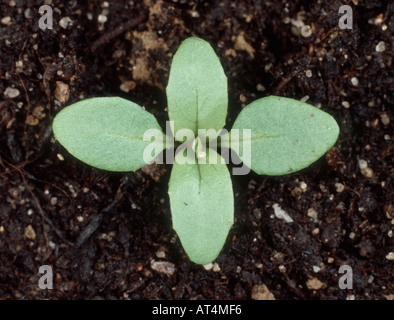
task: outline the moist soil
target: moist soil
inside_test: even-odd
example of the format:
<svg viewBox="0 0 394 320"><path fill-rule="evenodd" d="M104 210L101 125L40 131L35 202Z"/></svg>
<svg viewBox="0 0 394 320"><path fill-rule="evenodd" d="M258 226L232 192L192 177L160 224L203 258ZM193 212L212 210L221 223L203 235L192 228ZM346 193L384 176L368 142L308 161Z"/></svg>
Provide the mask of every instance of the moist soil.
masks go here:
<svg viewBox="0 0 394 320"><path fill-rule="evenodd" d="M270 299L294 299L298 300L393 299L393 152L394 24L393 5L386 1L370 0L334 1L181 1L36 1L2 0L0 4L0 280L0 299ZM161 126L168 120L165 91L172 57L182 40L190 36L198 36L210 42L220 59L229 82L229 111L226 126L228 130L243 107L258 98L274 94L306 101L329 113L337 120L341 131L337 143L324 157L300 172L278 177L259 176L253 173L243 176L232 176L235 198L235 222L221 253L210 270L189 261L172 226L167 189L171 165L148 166L132 173L110 173L87 166L73 157L54 139L51 127L53 117L65 106L88 97L121 96L137 103L156 116ZM49 265L53 271L53 290L42 290L38 285L41 265ZM353 9L353 29L338 28L340 6L347 4ZM47 3L53 8L53 29L41 29L39 7ZM277 203L294 221L289 223L276 217L273 207ZM350 275L348 268L341 274L339 268L346 265L353 271L342 290L339 285L342 275Z"/></svg>

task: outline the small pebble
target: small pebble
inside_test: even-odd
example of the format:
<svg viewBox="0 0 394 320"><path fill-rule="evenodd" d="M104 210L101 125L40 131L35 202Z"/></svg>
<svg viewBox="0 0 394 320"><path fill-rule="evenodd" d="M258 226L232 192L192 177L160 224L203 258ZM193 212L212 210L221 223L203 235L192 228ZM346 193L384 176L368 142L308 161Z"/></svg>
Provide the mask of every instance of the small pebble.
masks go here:
<svg viewBox="0 0 394 320"><path fill-rule="evenodd" d="M311 290L317 290L321 289L324 285L325 284L318 279L316 278L310 278L306 283L307 288Z"/></svg>
<svg viewBox="0 0 394 320"><path fill-rule="evenodd" d="M209 263L205 265L203 265L204 269L208 271L212 269L213 267L213 263Z"/></svg>
<svg viewBox="0 0 394 320"><path fill-rule="evenodd" d="M254 300L275 300L275 299L274 295L270 292L266 285L262 284L260 285L254 285L252 289L251 298Z"/></svg>
<svg viewBox="0 0 394 320"><path fill-rule="evenodd" d="M328 264L329 263L330 264L334 262L334 258L330 257L327 259Z"/></svg>
<svg viewBox="0 0 394 320"><path fill-rule="evenodd" d="M349 235L349 237L352 241L354 239L356 235L355 234L354 232L350 232Z"/></svg>
<svg viewBox="0 0 394 320"><path fill-rule="evenodd" d="M191 17L194 18L199 18L200 16L198 11L194 10L191 12Z"/></svg>
<svg viewBox="0 0 394 320"><path fill-rule="evenodd" d="M366 160L361 159L357 161L359 162L358 163L360 170L364 169L368 167L368 164Z"/></svg>
<svg viewBox="0 0 394 320"><path fill-rule="evenodd" d="M173 275L175 271L175 265L172 263L165 261L159 261L151 260L151 268L156 271L160 273L163 273L169 276Z"/></svg>
<svg viewBox="0 0 394 320"><path fill-rule="evenodd" d="M120 86L120 90L121 90L127 93L130 91L135 89L136 85L137 84L133 81L127 81L123 82Z"/></svg>
<svg viewBox="0 0 394 320"><path fill-rule="evenodd" d="M335 187L337 192L339 193L343 192L345 187L344 186L342 183L335 183Z"/></svg>
<svg viewBox="0 0 394 320"><path fill-rule="evenodd" d="M69 89L69 85L61 81L56 81L56 87L55 92L54 94L56 99L62 104L66 103L67 102L69 98L69 94L70 90Z"/></svg>
<svg viewBox="0 0 394 320"><path fill-rule="evenodd" d="M247 101L247 99L245 95L241 94L240 95L239 100L240 98L241 103L246 103Z"/></svg>
<svg viewBox="0 0 394 320"><path fill-rule="evenodd" d="M106 15L100 14L98 17L98 21L101 25L102 24L106 23L108 18L107 17Z"/></svg>
<svg viewBox="0 0 394 320"><path fill-rule="evenodd" d="M309 68L308 71L307 69L305 73L306 77L311 78L312 76L312 72Z"/></svg>
<svg viewBox="0 0 394 320"><path fill-rule="evenodd" d="M394 252L391 252L387 254L386 257L387 260L394 260Z"/></svg>
<svg viewBox="0 0 394 320"><path fill-rule="evenodd" d="M278 268L281 273L286 273L287 270L285 266L284 265L280 265Z"/></svg>
<svg viewBox="0 0 394 320"><path fill-rule="evenodd" d="M12 24L12 21L10 16L6 16L1 19L1 23L8 26Z"/></svg>
<svg viewBox="0 0 394 320"><path fill-rule="evenodd" d="M29 225L25 228L25 232L24 233L26 237L27 238L31 240L35 240L36 236L36 234L32 226L30 225Z"/></svg>
<svg viewBox="0 0 394 320"><path fill-rule="evenodd" d="M344 109L349 109L350 107L350 103L347 101L342 101L342 107L346 108Z"/></svg>
<svg viewBox="0 0 394 320"><path fill-rule="evenodd" d="M320 272L321 270L322 269L318 266L313 266L313 271L316 273Z"/></svg>
<svg viewBox="0 0 394 320"><path fill-rule="evenodd" d="M70 17L63 17L59 22L60 27L64 28L62 29L68 29L66 28L70 25L71 26L73 22L72 21Z"/></svg>
<svg viewBox="0 0 394 320"><path fill-rule="evenodd" d="M219 263L214 262L216 263L213 263L212 271L215 272L220 272L221 270L221 269L218 264Z"/></svg>
<svg viewBox="0 0 394 320"><path fill-rule="evenodd" d="M301 181L299 185L302 190L305 191L306 191L307 187L307 184L303 181Z"/></svg>
<svg viewBox="0 0 394 320"><path fill-rule="evenodd" d="M54 206L57 204L58 198L56 197L52 197L50 200L51 205Z"/></svg>
<svg viewBox="0 0 394 320"><path fill-rule="evenodd" d="M28 115L26 118L26 124L33 126L35 126L39 124L39 120L35 117L32 115Z"/></svg>
<svg viewBox="0 0 394 320"><path fill-rule="evenodd" d="M253 210L254 215L257 220L260 220L262 218L262 214L260 209L256 208Z"/></svg>
<svg viewBox="0 0 394 320"><path fill-rule="evenodd" d="M367 168L361 169L361 171L362 175L369 179L373 178L374 177L374 173L372 169L368 167Z"/></svg>
<svg viewBox="0 0 394 320"><path fill-rule="evenodd" d="M309 95L307 95L303 97L299 100L302 102L306 102L310 99Z"/></svg>
<svg viewBox="0 0 394 320"><path fill-rule="evenodd" d="M382 115L381 113L380 119L381 117L381 121L385 126L389 124L390 123L390 119L387 113L383 113Z"/></svg>
<svg viewBox="0 0 394 320"><path fill-rule="evenodd" d="M267 89L261 84L257 84L257 87L256 87L258 91L263 92Z"/></svg>
<svg viewBox="0 0 394 320"><path fill-rule="evenodd" d="M272 207L274 209L274 213L277 218L282 219L286 222L288 223L292 223L293 221L293 220L283 209L282 210L276 202Z"/></svg>
<svg viewBox="0 0 394 320"><path fill-rule="evenodd" d="M352 77L351 80L352 85L354 86L358 86L359 85L359 81L357 77Z"/></svg>
<svg viewBox="0 0 394 320"><path fill-rule="evenodd" d="M4 92L5 97L8 98L12 99L18 97L20 95L20 91L18 89L10 87L7 87Z"/></svg>
<svg viewBox="0 0 394 320"><path fill-rule="evenodd" d="M313 208L309 208L307 214L310 218L316 219L318 216L318 212Z"/></svg>
<svg viewBox="0 0 394 320"><path fill-rule="evenodd" d="M385 42L381 41L376 45L375 50L378 52L383 52L387 49L386 48Z"/></svg>
<svg viewBox="0 0 394 320"><path fill-rule="evenodd" d="M32 113L32 115L36 118L40 120L44 118L45 118L46 115L44 111L45 110L44 107L40 106L36 106L38 107L35 107Z"/></svg>
<svg viewBox="0 0 394 320"><path fill-rule="evenodd" d="M4 228L3 226L0 226L0 233L3 233L5 229Z"/></svg>
<svg viewBox="0 0 394 320"><path fill-rule="evenodd" d="M165 258L166 255L165 252L164 248L161 247L156 253L156 257L159 258Z"/></svg>
<svg viewBox="0 0 394 320"><path fill-rule="evenodd" d="M305 25L303 26L302 26L300 31L302 36L305 37L310 37L312 34L312 29L309 25Z"/></svg>
<svg viewBox="0 0 394 320"><path fill-rule="evenodd" d="M315 236L319 234L320 232L319 228L316 228L312 230L312 234Z"/></svg>

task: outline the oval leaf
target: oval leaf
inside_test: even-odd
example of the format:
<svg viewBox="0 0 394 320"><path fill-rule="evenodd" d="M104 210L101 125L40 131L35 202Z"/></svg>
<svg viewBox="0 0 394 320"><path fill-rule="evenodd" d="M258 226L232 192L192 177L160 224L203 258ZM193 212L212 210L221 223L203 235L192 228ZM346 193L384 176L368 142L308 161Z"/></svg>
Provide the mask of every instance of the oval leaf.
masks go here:
<svg viewBox="0 0 394 320"><path fill-rule="evenodd" d="M228 99L227 88L227 79L219 60L209 43L201 39L192 37L185 40L178 49L174 56L171 67L168 85L166 90L168 102L169 119L175 123L173 129L176 133L179 129L190 129L197 135L199 129L214 129L217 131L223 128L226 119Z"/></svg>
<svg viewBox="0 0 394 320"><path fill-rule="evenodd" d="M212 262L219 254L226 240L229 230L233 223L234 203L232 185L230 175L226 165L221 162L222 158L215 152L211 152L217 160L216 164L211 164L208 158L206 164L180 164L175 161L170 178L169 189L170 203L172 215L173 225L187 254L192 261L198 264L206 264Z"/></svg>
<svg viewBox="0 0 394 320"><path fill-rule="evenodd" d="M144 132L151 129L161 130L154 116L133 102L117 97L93 98L80 101L61 110L56 116L53 122L53 129L56 139L74 156L87 164L101 169L113 171L134 171L147 164L143 157L144 149L152 142L143 140ZM157 148L164 147L158 143ZM147 160L152 161L153 157Z"/></svg>
<svg viewBox="0 0 394 320"><path fill-rule="evenodd" d="M327 113L311 105L292 99L273 96L269 96L255 101L244 108L239 115L234 124L230 135L232 144L237 142L235 130L239 130L239 155L246 165L258 174L275 175L287 174L303 169L319 158L330 148L335 144L339 133L339 128L334 118ZM250 145L251 153L241 155L241 150L247 150L246 143ZM243 129L251 129L250 137L245 137Z"/></svg>

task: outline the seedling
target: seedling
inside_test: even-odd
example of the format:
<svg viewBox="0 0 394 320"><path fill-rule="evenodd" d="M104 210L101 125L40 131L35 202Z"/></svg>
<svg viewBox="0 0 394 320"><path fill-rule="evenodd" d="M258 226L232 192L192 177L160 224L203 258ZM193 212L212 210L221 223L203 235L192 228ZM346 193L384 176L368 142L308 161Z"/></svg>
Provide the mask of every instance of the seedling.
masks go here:
<svg viewBox="0 0 394 320"><path fill-rule="evenodd" d="M206 264L213 261L221 251L233 222L234 200L230 173L226 165L228 159L210 147L220 140L222 154L226 148L233 149L247 166L258 174L273 175L283 175L303 169L319 158L336 142L339 132L338 124L330 115L308 104L287 98L272 96L259 99L246 106L239 114L230 132L220 135L226 119L228 102L227 79L219 60L211 46L204 40L192 37L185 40L174 55L167 88L168 107L171 131L164 134L153 116L135 103L118 97L94 98L81 101L65 108L53 120L53 130L57 139L71 154L91 166L110 171L134 171L157 159L158 152L172 150L178 146L169 183L169 194L173 225L189 258L197 264Z"/></svg>

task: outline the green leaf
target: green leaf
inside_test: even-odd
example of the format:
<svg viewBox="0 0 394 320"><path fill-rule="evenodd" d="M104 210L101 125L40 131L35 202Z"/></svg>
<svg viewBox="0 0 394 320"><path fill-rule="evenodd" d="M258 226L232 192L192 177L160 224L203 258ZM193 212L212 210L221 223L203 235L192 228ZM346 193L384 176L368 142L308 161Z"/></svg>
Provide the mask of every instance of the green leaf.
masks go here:
<svg viewBox="0 0 394 320"><path fill-rule="evenodd" d="M87 164L101 169L113 171L134 171L145 165L147 161L152 161L154 157L143 160L144 149L152 142L143 140L144 133L151 128L161 132L161 129L154 116L133 102L117 97L109 97L107 98L93 98L80 101L61 110L56 116L53 122L53 129L56 139L74 156ZM156 143L158 148L162 149L162 145Z"/></svg>
<svg viewBox="0 0 394 320"><path fill-rule="evenodd" d="M196 136L199 129L214 129L217 131L223 128L226 119L228 99L227 86L227 79L219 60L209 43L201 39L192 37L185 40L178 49L174 56L171 67L167 92L169 119L174 122L174 131L176 132L180 129L191 129Z"/></svg>
<svg viewBox="0 0 394 320"><path fill-rule="evenodd" d="M231 143L237 142L235 130L239 130L239 155L246 165L258 174L273 175L279 175L286 174L303 169L319 158L330 148L334 145L338 137L339 128L334 118L327 113L311 105L293 99L271 96L254 101L243 109L236 120L230 133ZM245 155L240 154L243 149L247 150L248 143L251 147L251 158L246 151ZM245 136L242 129L251 129L251 137Z"/></svg>
<svg viewBox="0 0 394 320"><path fill-rule="evenodd" d="M211 150L211 157L206 160L207 164L180 164L175 161L170 178L169 189L170 203L172 215L173 225L187 254L192 261L198 264L206 264L212 262L219 254L226 240L229 230L233 223L234 203L234 199L231 180L226 164L222 164L222 158L215 152ZM215 159L216 157L216 164L209 164ZM182 153L178 153L176 160Z"/></svg>

